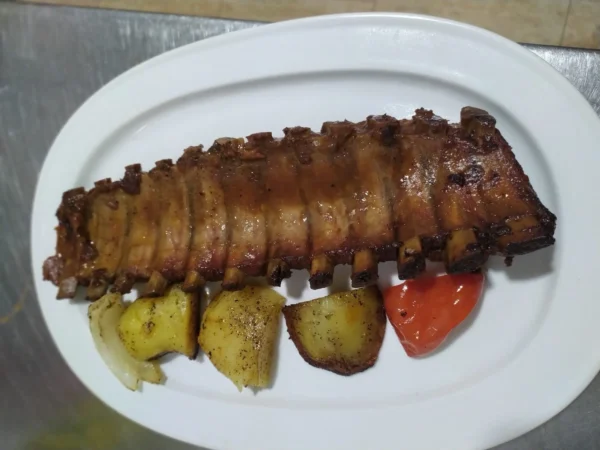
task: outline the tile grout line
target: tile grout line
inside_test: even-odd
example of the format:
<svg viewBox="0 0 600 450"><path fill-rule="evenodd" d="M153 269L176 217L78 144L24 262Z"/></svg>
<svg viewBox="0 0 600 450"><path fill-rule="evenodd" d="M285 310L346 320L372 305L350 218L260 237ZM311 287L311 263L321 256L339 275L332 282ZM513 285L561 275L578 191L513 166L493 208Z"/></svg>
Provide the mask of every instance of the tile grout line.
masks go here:
<svg viewBox="0 0 600 450"><path fill-rule="evenodd" d="M572 6L573 0L569 0L569 5L568 3L567 11L565 16L565 20L563 26L560 38L559 45L563 45L565 35L568 21Z"/></svg>

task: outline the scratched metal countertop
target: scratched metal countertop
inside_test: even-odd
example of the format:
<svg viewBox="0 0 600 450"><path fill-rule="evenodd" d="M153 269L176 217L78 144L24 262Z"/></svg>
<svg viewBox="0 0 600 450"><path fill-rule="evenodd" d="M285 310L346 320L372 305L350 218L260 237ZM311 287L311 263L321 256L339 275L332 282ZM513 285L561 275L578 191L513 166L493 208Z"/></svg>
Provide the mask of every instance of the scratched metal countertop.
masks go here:
<svg viewBox="0 0 600 450"><path fill-rule="evenodd" d="M261 25L247 22L63 7L39 6L0 2L0 450L126 450L188 450L192 447L149 431L118 415L90 394L69 370L52 342L38 307L32 280L29 243L30 213L37 177L52 141L70 116L97 89L131 67L149 58L178 46L226 32ZM600 449L600 378L599 376L575 402L552 420L522 437L501 446L495 450L564 449L583 450ZM526 46L532 51L550 63L576 86L600 115L600 52L552 47Z"/></svg>

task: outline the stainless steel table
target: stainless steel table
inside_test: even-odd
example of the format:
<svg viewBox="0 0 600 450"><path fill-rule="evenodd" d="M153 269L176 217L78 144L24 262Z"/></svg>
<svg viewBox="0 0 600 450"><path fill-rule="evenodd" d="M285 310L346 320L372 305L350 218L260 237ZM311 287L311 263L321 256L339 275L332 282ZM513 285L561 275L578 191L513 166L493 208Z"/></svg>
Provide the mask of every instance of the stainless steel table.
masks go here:
<svg viewBox="0 0 600 450"><path fill-rule="evenodd" d="M48 333L37 305L30 268L29 233L30 210L38 173L52 141L71 114L99 87L134 65L167 50L214 35L260 25L247 22L99 10L0 3L0 449L121 450L184 450L192 447L158 435L141 427L118 415L92 396L71 373L59 355ZM521 438L496 448L500 450L535 449L600 449L600 376L569 408L547 423ZM526 47L550 63L571 81L600 113L600 52L537 46Z"/></svg>

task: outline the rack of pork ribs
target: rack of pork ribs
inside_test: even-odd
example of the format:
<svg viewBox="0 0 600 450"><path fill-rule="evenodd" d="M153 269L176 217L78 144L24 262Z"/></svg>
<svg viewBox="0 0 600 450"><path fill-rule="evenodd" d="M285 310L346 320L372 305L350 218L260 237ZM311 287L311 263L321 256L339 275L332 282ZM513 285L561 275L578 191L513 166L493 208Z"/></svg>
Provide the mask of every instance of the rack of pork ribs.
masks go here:
<svg viewBox="0 0 600 450"><path fill-rule="evenodd" d="M509 259L553 244L556 217L542 205L510 147L495 126L496 120L482 109L464 107L459 124L452 124L422 108L408 121L386 116L371 116L362 122L326 122L318 134L304 127L285 128L283 138L273 138L271 133L257 133L243 139L221 138L206 152L201 146L188 148L175 164L164 159L146 174L137 163L127 167L122 181L101 180L87 193L82 187L65 192L57 212L58 221L56 254L44 262L44 277L59 287L57 298L74 298L78 285L87 286L87 299L98 299L110 288L120 293L130 292L135 282L145 281L144 295L160 295L170 283L182 282L186 291L198 290L206 281L222 281L223 289L242 289L246 276L265 276L271 285L278 285L296 269L309 269L312 289L327 287L331 283L335 264L352 264L352 285L358 288L378 281L377 262L396 260L400 279L414 278L425 269L425 260L443 261L448 274L478 271L490 255L499 254Z"/></svg>

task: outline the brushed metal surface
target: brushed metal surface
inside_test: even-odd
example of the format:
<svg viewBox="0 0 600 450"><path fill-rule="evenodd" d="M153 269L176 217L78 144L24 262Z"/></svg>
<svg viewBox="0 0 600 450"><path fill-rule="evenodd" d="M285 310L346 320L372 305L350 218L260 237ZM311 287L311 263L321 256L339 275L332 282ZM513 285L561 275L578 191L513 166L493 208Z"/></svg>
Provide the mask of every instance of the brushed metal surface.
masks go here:
<svg viewBox="0 0 600 450"><path fill-rule="evenodd" d="M71 114L97 89L129 68L151 57L181 45L230 31L260 25L246 22L101 10L27 5L0 2L0 450L21 450L126 450L191 450L191 446L177 442L145 429L118 415L90 394L73 375L59 355L49 335L37 305L30 268L29 233L30 211L38 173L52 141ZM600 449L600 378L596 378L583 395L554 419L523 437L501 446L496 450L563 449ZM600 114L600 52L535 46L527 47L554 66L577 87Z"/></svg>

